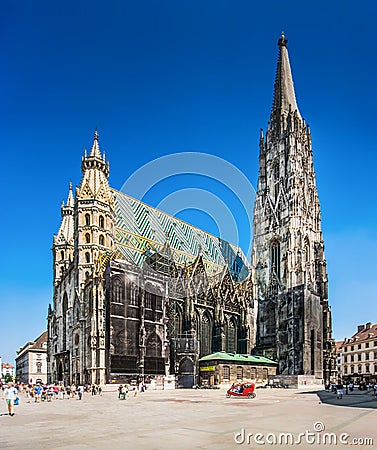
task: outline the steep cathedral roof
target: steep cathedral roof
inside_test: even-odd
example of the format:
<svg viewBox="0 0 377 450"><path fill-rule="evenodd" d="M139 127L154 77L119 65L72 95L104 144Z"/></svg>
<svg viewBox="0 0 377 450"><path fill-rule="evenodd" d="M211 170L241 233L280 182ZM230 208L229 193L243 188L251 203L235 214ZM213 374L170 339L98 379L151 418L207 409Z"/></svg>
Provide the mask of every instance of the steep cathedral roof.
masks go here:
<svg viewBox="0 0 377 450"><path fill-rule="evenodd" d="M295 92L287 47L288 40L285 37L283 33L278 42L279 50L279 54L274 89L273 112L282 112L287 113L291 110L292 114L296 110L299 117L301 117L296 100Z"/></svg>
<svg viewBox="0 0 377 450"><path fill-rule="evenodd" d="M200 253L206 270L211 275L217 274L223 271L224 266L228 266L230 272L234 280L243 281L249 273L247 259L239 247L228 242L152 207L123 193L113 189L112 192L115 198L116 232L117 248L126 259L142 266L144 259L144 255L153 252L165 253L168 244L172 260L179 265L191 264Z"/></svg>

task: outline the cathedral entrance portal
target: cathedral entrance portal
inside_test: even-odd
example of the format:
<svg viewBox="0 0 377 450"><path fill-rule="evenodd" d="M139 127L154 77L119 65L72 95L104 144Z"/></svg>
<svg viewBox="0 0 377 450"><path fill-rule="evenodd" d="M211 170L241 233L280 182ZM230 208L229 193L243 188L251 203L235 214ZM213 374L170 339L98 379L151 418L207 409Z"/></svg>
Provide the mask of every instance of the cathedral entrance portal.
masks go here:
<svg viewBox="0 0 377 450"><path fill-rule="evenodd" d="M180 362L179 369L179 387L186 388L192 388L192 387L195 383L195 378L194 365L193 361L189 358L185 358Z"/></svg>

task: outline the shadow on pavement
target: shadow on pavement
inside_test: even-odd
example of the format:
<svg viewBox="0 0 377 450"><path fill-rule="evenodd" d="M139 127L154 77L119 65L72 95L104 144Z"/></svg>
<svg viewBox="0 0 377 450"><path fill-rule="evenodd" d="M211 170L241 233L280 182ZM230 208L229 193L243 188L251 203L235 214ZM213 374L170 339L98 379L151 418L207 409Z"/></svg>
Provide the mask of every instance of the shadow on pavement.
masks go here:
<svg viewBox="0 0 377 450"><path fill-rule="evenodd" d="M301 392L301 394L314 394L318 396L320 401L325 404L330 404L330 405L346 407L365 408L377 409L377 397L371 392L361 391L354 391L347 394L344 393L342 399L338 399L336 393L328 392L324 390L317 391L311 391Z"/></svg>

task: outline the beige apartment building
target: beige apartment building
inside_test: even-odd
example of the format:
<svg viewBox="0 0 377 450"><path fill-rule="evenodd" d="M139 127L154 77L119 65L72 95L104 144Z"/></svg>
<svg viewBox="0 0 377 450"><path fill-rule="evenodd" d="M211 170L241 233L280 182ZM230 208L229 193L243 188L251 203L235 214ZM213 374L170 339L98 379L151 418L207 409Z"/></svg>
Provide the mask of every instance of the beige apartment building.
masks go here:
<svg viewBox="0 0 377 450"><path fill-rule="evenodd" d="M373 324L369 322L364 325L359 325L356 332L351 338L347 338L343 341L342 348L342 371L343 379L346 380L373 382L377 382L377 324Z"/></svg>
<svg viewBox="0 0 377 450"><path fill-rule="evenodd" d="M16 360L16 379L25 383L35 383L39 382L43 383L47 383L47 329L34 341L29 342L18 350Z"/></svg>

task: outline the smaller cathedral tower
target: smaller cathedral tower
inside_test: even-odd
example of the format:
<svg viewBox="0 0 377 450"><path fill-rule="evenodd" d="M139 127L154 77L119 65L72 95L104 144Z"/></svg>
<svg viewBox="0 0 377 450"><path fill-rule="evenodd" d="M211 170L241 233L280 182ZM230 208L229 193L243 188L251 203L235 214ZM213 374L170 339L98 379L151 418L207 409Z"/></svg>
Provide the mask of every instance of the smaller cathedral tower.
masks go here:
<svg viewBox="0 0 377 450"><path fill-rule="evenodd" d="M94 134L94 140L90 154L87 157L86 150L82 160L82 179L80 185L76 191L75 228L75 255L78 272L78 286L85 282L88 277L92 275L95 269L95 265L101 253L105 253L113 250L114 246L114 210L113 212L114 200L108 183L109 169L109 164L105 161L105 157L101 154L98 141L98 134L96 130Z"/></svg>
<svg viewBox="0 0 377 450"><path fill-rule="evenodd" d="M64 273L67 269L70 263L73 261L74 245L73 239L74 235L74 202L72 188L72 183L70 183L68 196L66 206L62 201L61 210L62 221L58 233L54 236L53 245L54 277L54 285L56 286L61 279Z"/></svg>

